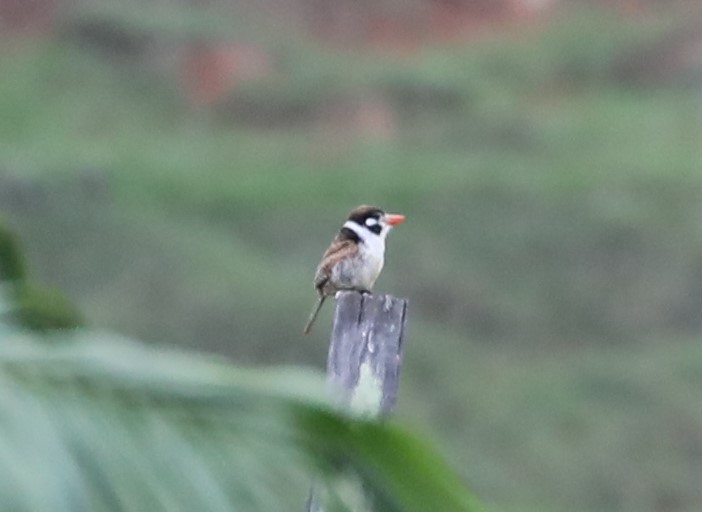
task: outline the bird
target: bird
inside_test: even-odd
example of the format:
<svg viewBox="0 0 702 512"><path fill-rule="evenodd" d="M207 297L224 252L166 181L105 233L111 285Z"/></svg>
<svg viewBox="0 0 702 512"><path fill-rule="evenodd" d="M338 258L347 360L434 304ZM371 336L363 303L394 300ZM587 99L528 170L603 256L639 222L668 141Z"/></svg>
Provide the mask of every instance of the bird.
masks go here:
<svg viewBox="0 0 702 512"><path fill-rule="evenodd" d="M319 296L303 332L308 334L326 298L342 290L355 290L365 294L370 292L384 265L385 239L392 228L405 220L405 215L388 213L376 206L361 205L352 210L328 248L324 253L315 273L313 284Z"/></svg>

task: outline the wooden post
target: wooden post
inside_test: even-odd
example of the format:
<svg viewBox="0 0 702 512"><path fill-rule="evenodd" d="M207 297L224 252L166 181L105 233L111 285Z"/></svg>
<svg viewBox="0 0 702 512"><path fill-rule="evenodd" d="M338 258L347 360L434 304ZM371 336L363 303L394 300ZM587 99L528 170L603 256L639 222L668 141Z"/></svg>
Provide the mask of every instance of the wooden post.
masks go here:
<svg viewBox="0 0 702 512"><path fill-rule="evenodd" d="M387 295L362 294L354 291L346 291L337 293L327 366L327 378L331 389L340 403L354 411L372 417L389 416L395 404L398 390L407 305L407 300ZM307 512L325 512L313 488L307 506Z"/></svg>
<svg viewBox="0 0 702 512"><path fill-rule="evenodd" d="M407 301L387 295L372 295L355 292L339 292L336 301L327 367L328 381L333 392L338 394L339 402L358 412L372 416L388 415L395 405L398 387Z"/></svg>

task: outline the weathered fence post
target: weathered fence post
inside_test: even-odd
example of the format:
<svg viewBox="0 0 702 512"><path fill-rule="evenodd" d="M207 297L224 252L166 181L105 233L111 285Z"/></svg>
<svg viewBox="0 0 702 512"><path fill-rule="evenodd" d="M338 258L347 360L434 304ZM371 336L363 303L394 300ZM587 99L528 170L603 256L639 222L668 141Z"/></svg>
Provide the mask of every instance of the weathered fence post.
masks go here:
<svg viewBox="0 0 702 512"><path fill-rule="evenodd" d="M373 417L386 416L391 412L396 402L402 354L402 347L406 318L407 300L387 295L362 294L354 291L344 291L337 294L333 318L333 322L327 366L327 378L331 389L340 403L354 411ZM307 512L324 512L323 508L312 490L307 507Z"/></svg>
<svg viewBox="0 0 702 512"><path fill-rule="evenodd" d="M398 387L407 301L387 295L372 295L355 292L340 292L336 300L327 367L328 381L333 392L339 394L339 401L353 410L373 416L387 415L395 405Z"/></svg>

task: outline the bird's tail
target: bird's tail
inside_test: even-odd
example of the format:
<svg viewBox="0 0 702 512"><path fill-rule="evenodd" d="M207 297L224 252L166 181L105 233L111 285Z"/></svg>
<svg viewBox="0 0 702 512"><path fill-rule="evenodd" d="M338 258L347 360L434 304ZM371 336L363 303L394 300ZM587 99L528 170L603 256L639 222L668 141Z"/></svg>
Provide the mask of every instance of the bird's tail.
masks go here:
<svg viewBox="0 0 702 512"><path fill-rule="evenodd" d="M309 333L313 324L314 323L319 312L326 298L326 295L321 295L317 303L312 311L303 331L305 335Z"/></svg>

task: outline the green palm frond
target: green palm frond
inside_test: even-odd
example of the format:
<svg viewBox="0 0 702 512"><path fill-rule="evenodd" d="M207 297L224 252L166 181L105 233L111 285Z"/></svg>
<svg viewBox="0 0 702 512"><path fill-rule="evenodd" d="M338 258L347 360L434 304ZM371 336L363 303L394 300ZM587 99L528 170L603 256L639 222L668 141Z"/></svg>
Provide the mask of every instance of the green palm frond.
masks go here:
<svg viewBox="0 0 702 512"><path fill-rule="evenodd" d="M102 511L304 511L309 485L314 480L328 500L324 511L351 510L361 487L379 511L474 511L478 509L454 473L422 442L397 427L356 418L336 410L327 402L323 375L309 370L292 368L244 370L219 359L154 348L104 333L84 332L63 335L63 343L42 343L36 336L0 324L0 501L7 510L22 511L50 510L59 512Z"/></svg>

